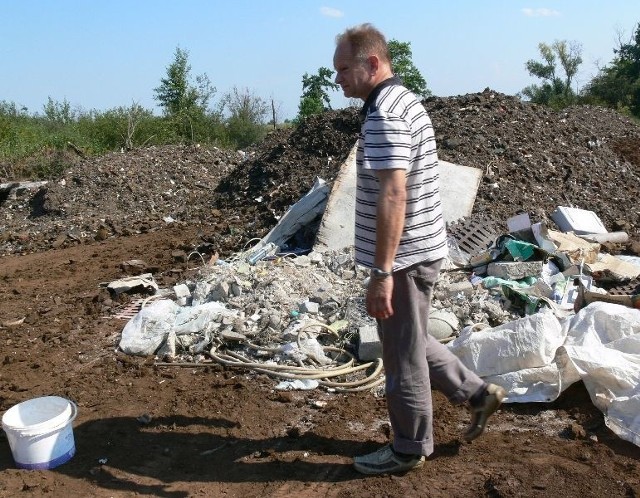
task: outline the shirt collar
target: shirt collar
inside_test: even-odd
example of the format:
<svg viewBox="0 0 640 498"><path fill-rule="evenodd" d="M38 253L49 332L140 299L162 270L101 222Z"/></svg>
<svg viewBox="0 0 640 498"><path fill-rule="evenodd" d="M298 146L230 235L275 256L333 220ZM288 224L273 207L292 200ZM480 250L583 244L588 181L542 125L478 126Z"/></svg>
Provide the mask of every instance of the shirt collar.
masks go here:
<svg viewBox="0 0 640 498"><path fill-rule="evenodd" d="M393 76L379 83L371 92L366 99L362 108L360 112L360 119L362 123L365 120L370 108L373 104L382 90L388 86L399 85L403 84L397 76Z"/></svg>

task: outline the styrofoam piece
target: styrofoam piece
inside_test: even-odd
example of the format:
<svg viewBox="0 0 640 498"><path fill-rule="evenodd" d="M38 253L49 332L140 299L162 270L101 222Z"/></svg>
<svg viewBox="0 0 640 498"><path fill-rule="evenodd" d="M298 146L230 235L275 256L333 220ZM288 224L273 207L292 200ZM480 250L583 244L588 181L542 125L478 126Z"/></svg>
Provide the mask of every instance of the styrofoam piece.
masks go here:
<svg viewBox="0 0 640 498"><path fill-rule="evenodd" d="M608 232L599 218L594 212L581 209L559 206L551 215L552 220L556 223L562 232L573 232L576 234L604 234Z"/></svg>

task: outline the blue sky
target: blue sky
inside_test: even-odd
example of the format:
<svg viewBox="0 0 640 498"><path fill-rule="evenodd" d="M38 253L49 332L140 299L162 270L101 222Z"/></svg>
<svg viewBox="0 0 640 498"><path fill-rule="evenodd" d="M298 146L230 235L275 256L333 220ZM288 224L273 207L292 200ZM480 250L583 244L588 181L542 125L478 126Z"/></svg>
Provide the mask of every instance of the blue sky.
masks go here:
<svg viewBox="0 0 640 498"><path fill-rule="evenodd" d="M153 89L158 86L178 46L188 51L193 76L206 73L217 90L214 103L235 86L276 103L280 119L296 117L303 73L315 73L321 65L331 68L335 36L349 26L370 21L392 39L411 43L413 60L435 95L446 96L479 92L487 87L511 95L538 81L528 75L523 64L530 59L539 59L538 43L561 40L581 42L584 61L575 83L583 86L597 71L597 66L610 62L621 35L628 42L640 18L640 3L636 0L568 0L564 1L476 0L334 1L288 0L93 0L0 0L2 23L0 30L0 99L28 107L29 112L41 112L49 96L58 101L68 100L75 108L103 110L138 103L157 112ZM345 101L337 91L333 98L334 107L344 107Z"/></svg>

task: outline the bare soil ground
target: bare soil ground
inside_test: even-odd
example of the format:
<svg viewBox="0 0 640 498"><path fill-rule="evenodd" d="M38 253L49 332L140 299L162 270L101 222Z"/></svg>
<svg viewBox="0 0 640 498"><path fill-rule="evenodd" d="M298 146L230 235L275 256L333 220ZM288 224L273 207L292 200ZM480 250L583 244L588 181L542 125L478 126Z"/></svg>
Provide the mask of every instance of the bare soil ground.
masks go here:
<svg viewBox="0 0 640 498"><path fill-rule="evenodd" d="M312 120L297 130L275 132L247 155L192 147L173 147L139 150L75 162L63 178L35 192L0 195L0 412L33 397L52 394L71 398L80 408L74 427L77 453L69 462L51 471L15 470L6 437L0 436L0 496L356 496L513 497L517 496L632 497L640 495L640 448L618 438L609 430L581 384L574 385L552 404L505 404L481 439L466 445L459 437L470 417L464 407L451 406L438 392L434 394L436 452L423 469L401 476L363 477L351 469L351 457L387 443L390 433L384 401L370 393L338 394L322 391L278 392L272 378L220 367L157 367L152 358L126 356L116 349L125 321L113 317L135 296L112 297L100 284L122 277L132 270L122 262L141 258L163 288L192 277L195 264L180 255L191 250L225 256L266 233L283 211L310 188L316 174L331 182L355 140L358 124L354 112L342 111ZM609 230L627 229L634 241L610 249L637 255L640 214L637 208L640 168L640 127L611 111L588 107L557 113L488 90L474 95L431 99L425 103L435 124L442 159L484 169L484 177L474 211L501 221L520 211L529 212L534 220L545 219L558 204L595 210Z"/></svg>

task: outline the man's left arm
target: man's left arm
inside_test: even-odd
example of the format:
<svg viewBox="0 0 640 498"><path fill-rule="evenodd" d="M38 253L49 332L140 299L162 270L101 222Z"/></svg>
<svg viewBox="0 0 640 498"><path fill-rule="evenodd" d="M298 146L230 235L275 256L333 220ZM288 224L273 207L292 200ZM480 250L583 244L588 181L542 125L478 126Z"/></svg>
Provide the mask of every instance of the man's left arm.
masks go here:
<svg viewBox="0 0 640 498"><path fill-rule="evenodd" d="M389 169L387 170L376 170L376 175L380 183L379 197L377 203L376 228L376 250L374 265L384 271L391 272L405 223L406 201L406 171L402 169ZM393 290L393 281L392 276L381 280L371 278L367 294L367 310L372 317L382 319L390 317L393 313L391 298Z"/></svg>

